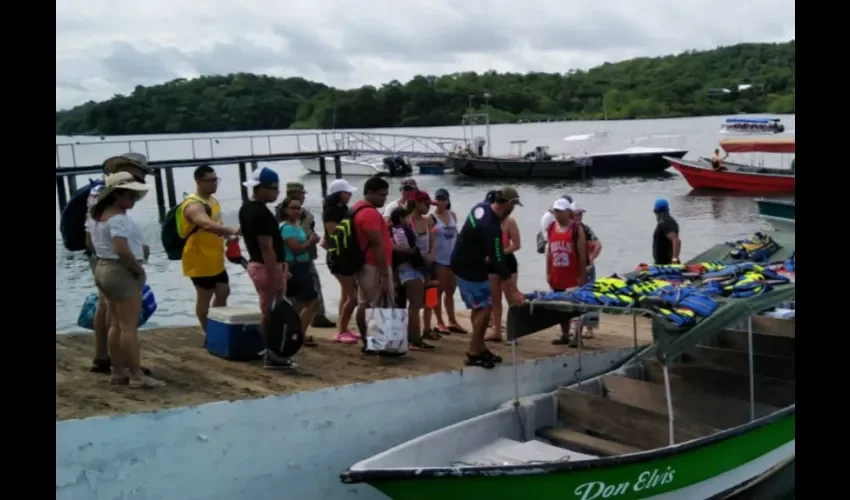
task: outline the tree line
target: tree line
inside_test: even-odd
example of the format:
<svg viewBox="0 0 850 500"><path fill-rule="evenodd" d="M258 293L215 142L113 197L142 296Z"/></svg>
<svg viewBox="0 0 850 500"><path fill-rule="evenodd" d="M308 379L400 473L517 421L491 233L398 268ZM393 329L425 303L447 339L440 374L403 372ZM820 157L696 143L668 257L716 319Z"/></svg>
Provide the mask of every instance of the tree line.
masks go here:
<svg viewBox="0 0 850 500"><path fill-rule="evenodd" d="M394 80L379 87L365 86L351 90L341 90L300 78L281 78L243 73L175 80L150 87L138 86L128 95L117 95L103 102L90 102L56 113L56 133L60 135L120 135L286 129L371 128L457 125L467 111L488 112L493 123L551 120L656 118L766 112L774 114L795 113L795 40L786 43L766 44L745 43L706 51L689 51L676 55L607 63L589 70L571 70L564 73L487 73L463 72L440 76L416 76L405 84Z"/></svg>

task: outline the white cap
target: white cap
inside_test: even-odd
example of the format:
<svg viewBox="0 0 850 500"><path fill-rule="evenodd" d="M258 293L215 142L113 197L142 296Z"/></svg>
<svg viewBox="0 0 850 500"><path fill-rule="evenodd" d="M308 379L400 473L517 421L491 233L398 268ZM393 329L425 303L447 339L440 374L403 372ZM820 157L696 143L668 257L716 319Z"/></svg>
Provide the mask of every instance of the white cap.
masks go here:
<svg viewBox="0 0 850 500"><path fill-rule="evenodd" d="M565 211L572 210L573 205L565 199L559 197L554 203L551 210L560 211Z"/></svg>
<svg viewBox="0 0 850 500"><path fill-rule="evenodd" d="M580 206L577 202L573 202L572 204L572 208L571 208L574 213L578 213L585 212L587 210Z"/></svg>
<svg viewBox="0 0 850 500"><path fill-rule="evenodd" d="M334 194L344 192L352 194L356 192L356 188L347 181L343 179L334 179L330 185L329 190L329 194Z"/></svg>

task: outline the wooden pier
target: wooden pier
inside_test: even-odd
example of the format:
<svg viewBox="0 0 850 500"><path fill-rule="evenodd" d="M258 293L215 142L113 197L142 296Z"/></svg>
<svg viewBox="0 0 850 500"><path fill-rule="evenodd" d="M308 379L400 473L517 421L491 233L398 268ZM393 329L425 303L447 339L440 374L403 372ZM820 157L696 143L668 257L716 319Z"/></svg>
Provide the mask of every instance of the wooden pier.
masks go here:
<svg viewBox="0 0 850 500"><path fill-rule="evenodd" d="M250 164L251 171L256 170L259 162L273 162L314 158L318 158L320 166L322 197L327 195L327 176L326 158L333 157L335 179L341 178L341 156L351 156L352 150L331 150L325 151L267 154L201 158L177 159L153 161L149 161L148 166L153 170L158 212L160 221L164 220L167 212L181 201L177 198L174 180L173 169L190 167L194 168L203 165L238 165L242 198L244 202L250 198L247 189L243 184L247 179L248 173L247 168ZM94 165L65 167L56 166L56 185L60 214L65 208L71 195L78 190L76 177L80 175L104 173L101 164ZM60 145L57 145L57 163L59 160L58 149Z"/></svg>

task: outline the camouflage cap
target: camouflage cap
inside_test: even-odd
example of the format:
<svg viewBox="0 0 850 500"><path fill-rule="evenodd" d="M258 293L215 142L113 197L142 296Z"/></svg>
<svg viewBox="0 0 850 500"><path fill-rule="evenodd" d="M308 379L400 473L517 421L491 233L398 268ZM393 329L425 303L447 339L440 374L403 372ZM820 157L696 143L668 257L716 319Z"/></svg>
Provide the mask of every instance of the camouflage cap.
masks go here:
<svg viewBox="0 0 850 500"><path fill-rule="evenodd" d="M306 193L306 191L303 184L298 182L287 182L286 187L286 192L300 191Z"/></svg>
<svg viewBox="0 0 850 500"><path fill-rule="evenodd" d="M523 206L520 200L519 194L515 188L511 187L502 187L498 192L497 199L504 200L510 202L514 202L516 205Z"/></svg>

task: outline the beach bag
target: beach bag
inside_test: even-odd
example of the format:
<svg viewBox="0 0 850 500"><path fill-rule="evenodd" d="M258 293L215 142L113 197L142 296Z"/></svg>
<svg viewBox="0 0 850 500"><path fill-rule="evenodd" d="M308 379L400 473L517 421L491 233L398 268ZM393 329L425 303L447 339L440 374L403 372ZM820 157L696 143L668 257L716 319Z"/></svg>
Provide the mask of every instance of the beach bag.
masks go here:
<svg viewBox="0 0 850 500"><path fill-rule="evenodd" d="M408 312L406 308L395 308L392 299L388 296L382 300L382 307L368 308L365 313L367 326L366 345L366 351L377 352L381 356L393 357L406 355L408 348L407 328L408 324Z"/></svg>
<svg viewBox="0 0 850 500"><path fill-rule="evenodd" d="M92 194L92 190L96 188L99 190L104 186L104 182L101 180L90 179L88 184L79 189L72 194L67 204L60 217L60 232L65 248L70 251L79 251L86 250L85 237L85 225L88 208L88 198Z"/></svg>
<svg viewBox="0 0 850 500"><path fill-rule="evenodd" d="M266 348L279 357L290 358L296 354L303 345L305 337L299 316L288 300L284 299L272 305L268 326L268 332L266 336Z"/></svg>
<svg viewBox="0 0 850 500"><path fill-rule="evenodd" d="M362 269L365 263L365 256L364 251L360 246L356 234L356 229L352 218L360 211L367 208L375 210L373 206L365 205L352 212L336 226L335 230L327 236L327 264L330 271L333 275L351 276Z"/></svg>
<svg viewBox="0 0 850 500"><path fill-rule="evenodd" d="M208 216L212 215L212 209L209 205L199 198L190 195L174 207L168 211L162 224L161 231L161 240L167 256L168 260L181 260L184 247L188 238L200 229L197 225L184 237L181 236L180 223L182 219L180 215L184 204L189 200L200 202L203 205Z"/></svg>
<svg viewBox="0 0 850 500"><path fill-rule="evenodd" d="M94 325L93 323L97 308L98 298L98 293L93 293L85 298L76 324L81 328L90 330L94 330ZM139 318L138 327L142 327L154 313L157 308L156 300L152 290L146 283L142 291L142 305Z"/></svg>

